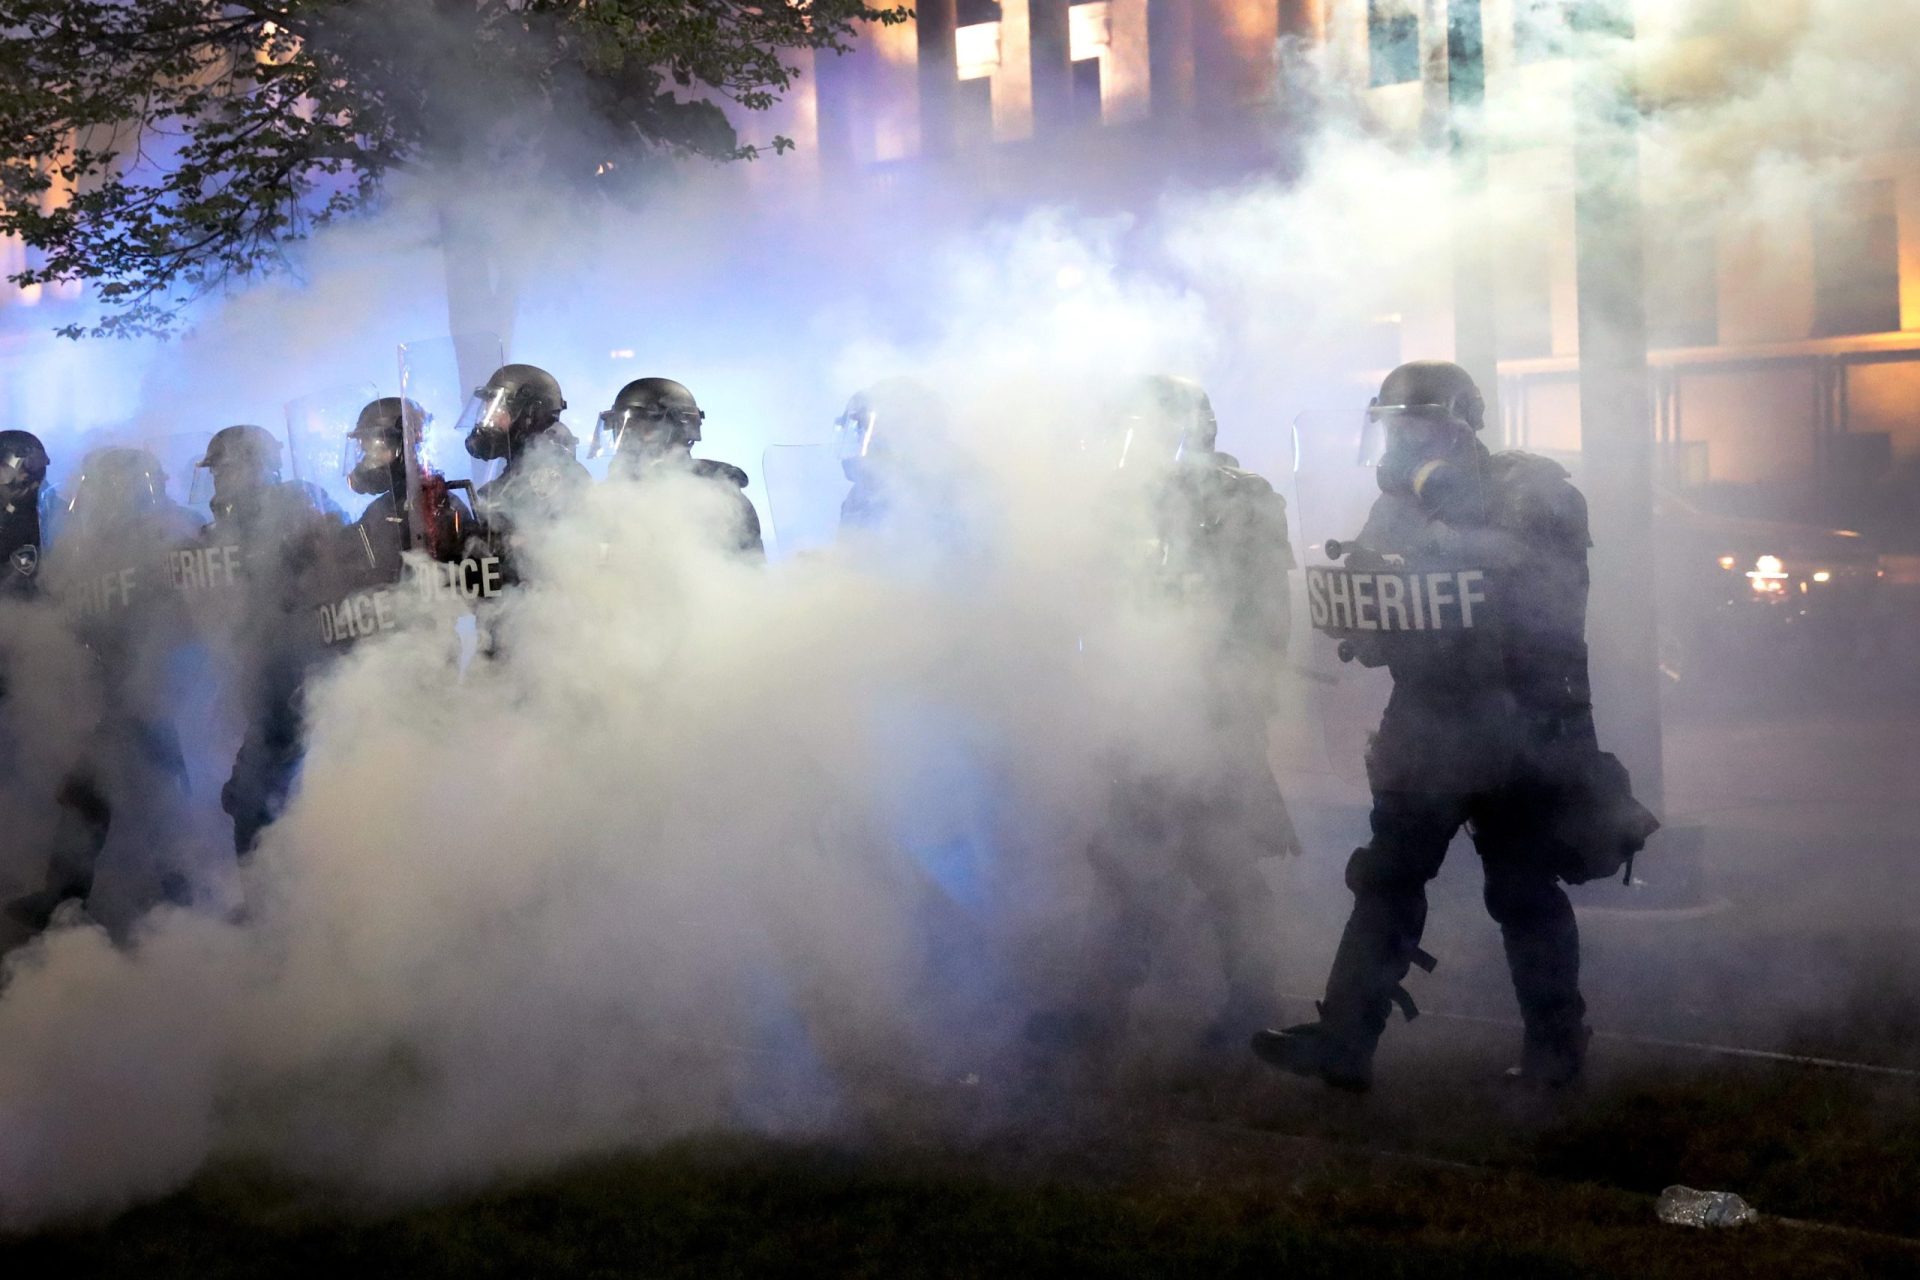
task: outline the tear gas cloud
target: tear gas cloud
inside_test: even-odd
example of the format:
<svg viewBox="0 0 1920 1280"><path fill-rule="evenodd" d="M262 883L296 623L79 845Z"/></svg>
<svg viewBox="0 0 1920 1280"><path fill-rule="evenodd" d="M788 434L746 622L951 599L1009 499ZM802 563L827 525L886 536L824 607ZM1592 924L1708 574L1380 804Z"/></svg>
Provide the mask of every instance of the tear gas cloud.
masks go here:
<svg viewBox="0 0 1920 1280"><path fill-rule="evenodd" d="M1168 194L1142 215L1045 208L985 226L929 226L925 204L846 204L832 191L772 214L741 212L737 173L691 174L632 211L556 199L530 245L510 353L558 375L576 427L629 378L658 372L689 384L709 413L703 452L759 471L766 445L819 443L849 391L890 373L918 373L946 400L964 551L934 529L884 545L859 538L753 569L714 552L712 497L694 484L640 501L607 484L533 544L539 573L501 607L506 656L461 667L449 651L453 615L358 650L311 690L310 752L294 802L237 885L244 918L162 908L118 944L96 928L61 929L15 956L0 1002L0 1218L14 1226L163 1193L215 1158L258 1156L283 1169L386 1190L430 1189L599 1149L717 1126L823 1129L857 1121L865 1080L942 1078L1001 1055L1071 963L1086 844L1118 775L1201 776L1216 768L1202 682L1209 618L1127 594L1111 572L1112 531L1139 517L1086 449L1118 379L1168 369L1198 375L1221 410L1223 446L1288 489L1296 408L1363 405L1365 389L1336 379L1378 316L1444 293L1452 267L1445 155L1372 133L1306 56L1288 57L1289 95L1313 106L1297 179ZM1913 1L1750 6L1699 0L1633 47L1651 193L1749 223L1805 207L1846 164L1832 137L1880 138L1914 113ZM286 400L332 385L391 387L394 345L445 329L442 273L425 192L401 190L378 217L326 233L304 251L298 279L268 282L210 308L176 347L47 347L49 360L84 363L88 403L31 402L27 418L67 469L87 443L205 435L232 420L279 425ZM28 833L84 732L79 664L43 615L8 614L7 797ZM1483 127L1495 142L1524 138L1564 105L1564 84L1542 77L1494 95ZM812 488L756 495L778 534L831 523L833 465L801 453ZM1473 230L1499 248L1547 235L1539 207L1515 192ZM1278 928L1328 931L1344 899L1284 897ZM172 854L213 876L222 845L201 823ZM31 879L31 839L8 848L10 880ZM1282 725L1310 715L1290 688L1277 691ZM45 727L37 749L18 748L23 725Z"/></svg>

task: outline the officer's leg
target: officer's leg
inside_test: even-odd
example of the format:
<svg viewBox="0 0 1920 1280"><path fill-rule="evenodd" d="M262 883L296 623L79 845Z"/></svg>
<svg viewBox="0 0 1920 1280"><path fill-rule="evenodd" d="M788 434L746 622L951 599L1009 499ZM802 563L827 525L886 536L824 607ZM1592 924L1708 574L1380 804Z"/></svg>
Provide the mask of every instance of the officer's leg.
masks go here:
<svg viewBox="0 0 1920 1280"><path fill-rule="evenodd" d="M1317 1075L1341 1087L1360 1089L1370 1084L1372 1054L1419 948L1427 913L1425 885L1437 874L1450 841L1466 816L1464 797L1400 792L1377 792L1371 815L1373 841L1352 854L1345 877L1356 899L1333 962L1318 1023L1284 1032L1263 1032L1255 1037L1255 1052L1274 1065L1303 1074Z"/></svg>
<svg viewBox="0 0 1920 1280"><path fill-rule="evenodd" d="M243 862L255 850L261 831L277 818L284 806L302 756L302 726L296 695L278 697L263 705L240 748L232 772L220 795L223 809L232 819L236 854Z"/></svg>
<svg viewBox="0 0 1920 1280"><path fill-rule="evenodd" d="M1168 932L1181 887L1171 873L1161 815L1140 797L1117 796L1110 808L1107 828L1088 847L1092 888L1074 991L1068 1006L1039 1014L1028 1025L1029 1038L1044 1048L1088 1048L1113 1039L1122 1028L1131 996L1145 983L1160 942Z"/></svg>
<svg viewBox="0 0 1920 1280"><path fill-rule="evenodd" d="M1276 915L1272 890L1261 870L1262 860L1297 850L1290 816L1270 773L1263 770L1240 781L1227 793L1194 798L1178 838L1188 878L1200 892L1208 924L1219 948L1227 996L1206 1036L1211 1043L1241 1045L1252 1031L1271 1024L1275 972L1278 966Z"/></svg>
<svg viewBox="0 0 1920 1280"><path fill-rule="evenodd" d="M45 880L39 891L11 900L4 909L14 925L30 936L44 930L61 903L75 900L84 902L92 890L96 868L112 825L112 808L92 764L82 765L63 781L56 796L59 813Z"/></svg>
<svg viewBox="0 0 1920 1280"><path fill-rule="evenodd" d="M1242 858L1233 865L1211 865L1200 884L1209 918L1220 950L1227 988L1226 999L1207 1038L1240 1046L1250 1032L1268 1024L1272 1012L1274 976L1277 965L1274 928L1275 912L1273 893L1256 860Z"/></svg>
<svg viewBox="0 0 1920 1280"><path fill-rule="evenodd" d="M1584 1022L1585 1004L1579 990L1579 941L1576 920L1568 897L1551 872L1540 868L1525 840L1525 830L1508 812L1476 822L1476 841L1485 862L1485 900L1489 913L1501 927L1504 949L1526 1031L1520 1075L1551 1086L1567 1085L1583 1068L1589 1032Z"/></svg>

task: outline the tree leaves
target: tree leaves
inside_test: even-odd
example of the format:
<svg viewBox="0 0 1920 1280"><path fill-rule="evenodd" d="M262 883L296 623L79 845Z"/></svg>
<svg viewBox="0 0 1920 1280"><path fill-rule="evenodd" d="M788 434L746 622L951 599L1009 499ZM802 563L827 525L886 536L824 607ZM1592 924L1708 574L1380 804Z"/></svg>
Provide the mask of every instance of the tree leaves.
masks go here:
<svg viewBox="0 0 1920 1280"><path fill-rule="evenodd" d="M393 171L489 163L561 178L591 176L596 161L577 141L589 135L647 153L726 160L753 158L762 148L741 143L717 99L765 111L794 85L793 49L846 50L860 22L903 22L906 9L873 9L861 0L325 0L0 0L0 234L19 236L34 253L14 283L84 282L107 308L91 326L67 326L67 336L135 336L173 332L186 302L208 290L282 267L287 245L376 201Z"/></svg>

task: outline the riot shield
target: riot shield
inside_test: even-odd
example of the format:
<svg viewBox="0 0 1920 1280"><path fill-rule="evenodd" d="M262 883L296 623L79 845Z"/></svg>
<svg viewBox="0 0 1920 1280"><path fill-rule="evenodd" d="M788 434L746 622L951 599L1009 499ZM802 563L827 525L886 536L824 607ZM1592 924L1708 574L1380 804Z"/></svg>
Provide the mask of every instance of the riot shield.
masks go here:
<svg viewBox="0 0 1920 1280"><path fill-rule="evenodd" d="M460 553L458 536L451 537L467 514L473 488L489 476L468 453L458 428L466 403L477 394L479 385L506 361L499 336L489 333L465 333L404 343L397 349L406 444L405 451L410 544L443 561Z"/></svg>
<svg viewBox="0 0 1920 1280"><path fill-rule="evenodd" d="M842 509L851 487L835 450L827 445L771 445L762 454L762 474L774 537L774 555L779 559L833 545L839 533Z"/></svg>
<svg viewBox="0 0 1920 1280"><path fill-rule="evenodd" d="M1316 587L1327 571L1344 568L1337 554L1356 542L1379 491L1370 468L1358 464L1359 417L1344 422L1335 415L1307 412L1295 416L1294 514L1298 525L1297 555L1305 592L1295 613L1297 632L1292 650L1293 664L1308 692L1302 703L1314 721L1327 770L1345 782L1365 785L1368 736L1377 728L1392 686L1385 667L1368 666L1345 639L1323 628L1327 618L1315 615Z"/></svg>
<svg viewBox="0 0 1920 1280"><path fill-rule="evenodd" d="M191 506L203 515L206 504L194 491L194 481L197 465L203 454L210 433L182 432L147 432L140 437L139 447L160 463L158 476L160 495L184 506Z"/></svg>
<svg viewBox="0 0 1920 1280"><path fill-rule="evenodd" d="M348 438L362 409L381 395L373 382L336 384L289 400L284 406L286 458L282 478L309 487L343 510L363 506L365 499L353 494L346 484L344 458Z"/></svg>

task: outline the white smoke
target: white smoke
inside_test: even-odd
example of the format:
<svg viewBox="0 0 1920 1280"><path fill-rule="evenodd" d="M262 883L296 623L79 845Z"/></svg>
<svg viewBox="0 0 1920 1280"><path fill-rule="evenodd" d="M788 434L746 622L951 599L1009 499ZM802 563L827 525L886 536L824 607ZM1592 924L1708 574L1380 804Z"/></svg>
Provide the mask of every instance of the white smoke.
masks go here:
<svg viewBox="0 0 1920 1280"><path fill-rule="evenodd" d="M310 749L297 798L245 875L246 916L231 922L164 910L118 948L93 928L62 929L15 957L0 1000L0 1221L15 1227L163 1193L215 1158L256 1155L292 1171L393 1191L435 1187L712 1126L826 1128L858 1114L866 1089L969 1071L1009 1053L1020 1018L1059 985L1084 890L1082 852L1118 777L1135 768L1192 776L1210 767L1197 683L1205 620L1135 602L1113 584L1102 472L1080 450L1117 380L1169 369L1200 375L1223 410L1222 445L1284 473L1294 409L1349 396L1332 372L1374 319L1446 294L1453 234L1445 157L1380 135L1333 100L1293 181L1169 197L1144 218L1050 210L980 229L895 225L887 208L824 211L818 222L730 214L731 177L696 179L640 214L577 210L529 277L511 353L558 373L580 422L631 376L670 375L689 384L711 415L703 453L757 467L763 445L820 438L846 393L878 376L917 371L948 399L982 538L966 557L911 559L857 542L762 569L716 553L714 496L701 489L600 487L536 545L537 582L504 604L502 657L459 668L446 613L355 654L314 688ZM1772 11L1712 4L1639 43L1650 188L1749 213L1805 201L1846 162L1835 137L1890 141L1914 94L1908 24L1920 6L1830 2ZM405 202L380 220L320 238L300 280L237 297L178 349L133 358L144 394L123 438L276 418L285 399L340 380L390 383L391 349L439 323L439 263ZM915 851L986 832L993 857L955 908ZM1536 203L1512 200L1475 231L1506 247L1552 234ZM1540 100L1497 97L1485 128L1497 140L1534 129ZM17 767L11 792L49 791L58 771ZM932 918L955 910L968 922L950 948ZM8 651L60 652L11 630ZM53 698L54 675L21 686Z"/></svg>

